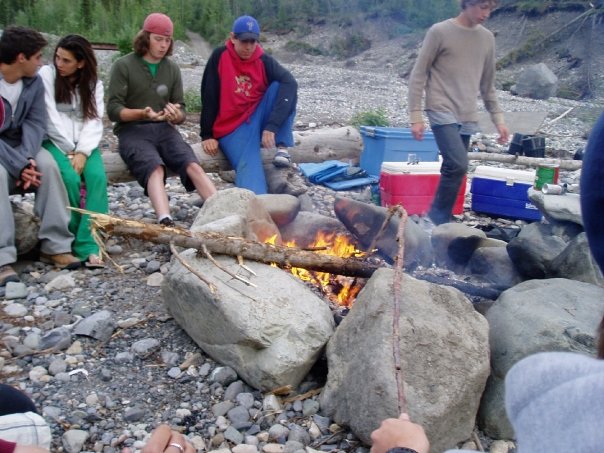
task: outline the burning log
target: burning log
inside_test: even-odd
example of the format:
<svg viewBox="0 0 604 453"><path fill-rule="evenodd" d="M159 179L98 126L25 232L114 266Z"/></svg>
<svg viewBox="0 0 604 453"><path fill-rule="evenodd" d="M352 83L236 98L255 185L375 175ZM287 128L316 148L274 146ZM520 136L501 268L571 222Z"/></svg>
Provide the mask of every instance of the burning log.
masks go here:
<svg viewBox="0 0 604 453"><path fill-rule="evenodd" d="M192 232L178 228L170 228L155 224L149 224L108 215L91 212L83 210L77 210L90 215L93 229L102 231L109 235L126 237L164 244L173 244L180 247L193 248L201 251L206 247L208 251L212 253L244 258L268 264L275 263L281 267L288 268L294 267L340 275L368 278L381 266L354 257L350 258L343 258L331 255L325 255L296 248L257 242L238 237L225 236L217 233L210 233Z"/></svg>

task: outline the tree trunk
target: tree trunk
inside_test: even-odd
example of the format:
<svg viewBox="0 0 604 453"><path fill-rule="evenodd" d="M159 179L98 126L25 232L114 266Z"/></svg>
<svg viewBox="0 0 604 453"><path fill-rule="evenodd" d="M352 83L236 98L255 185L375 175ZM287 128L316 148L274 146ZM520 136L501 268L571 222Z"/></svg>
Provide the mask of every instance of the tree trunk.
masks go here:
<svg viewBox="0 0 604 453"><path fill-rule="evenodd" d="M321 129L305 131L295 133L295 145L290 151L294 163L320 162L331 159L340 160L358 160L362 147L362 143L359 131L353 127L342 127L334 129ZM103 153L103 160L109 183L132 181L132 177L118 153ZM208 156L201 148L201 143L191 145L204 170L209 173L213 173L223 170L228 170L232 168L225 156L220 152L215 156ZM262 155L264 163L270 163L273 156L269 151Z"/></svg>
<svg viewBox="0 0 604 453"><path fill-rule="evenodd" d="M559 165L561 170L569 170L573 171L582 168L582 161L578 160L570 160L546 158L539 158L523 156L519 156L508 154L501 154L481 152L469 152L468 156L470 160L475 160L506 163L534 167L545 164L554 164Z"/></svg>
<svg viewBox="0 0 604 453"><path fill-rule="evenodd" d="M155 224L147 224L118 217L78 210L90 214L93 228L97 228L110 235L132 238L163 244L168 244L172 243L177 246L202 250L204 244L210 253L234 256L240 256L244 258L268 264L275 263L284 268L296 267L333 274L368 278L380 267L375 264L369 263L356 258L343 258L294 248L251 241L242 238L225 236L217 233L195 233L178 228L168 228Z"/></svg>

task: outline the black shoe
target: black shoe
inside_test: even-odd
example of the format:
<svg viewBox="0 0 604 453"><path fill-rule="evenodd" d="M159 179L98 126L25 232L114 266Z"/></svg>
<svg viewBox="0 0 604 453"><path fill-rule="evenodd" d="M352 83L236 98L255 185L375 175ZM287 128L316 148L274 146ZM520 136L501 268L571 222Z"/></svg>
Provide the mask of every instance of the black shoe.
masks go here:
<svg viewBox="0 0 604 453"><path fill-rule="evenodd" d="M159 222L160 225L167 227L174 227L176 226L174 221L172 218L168 217L163 217Z"/></svg>

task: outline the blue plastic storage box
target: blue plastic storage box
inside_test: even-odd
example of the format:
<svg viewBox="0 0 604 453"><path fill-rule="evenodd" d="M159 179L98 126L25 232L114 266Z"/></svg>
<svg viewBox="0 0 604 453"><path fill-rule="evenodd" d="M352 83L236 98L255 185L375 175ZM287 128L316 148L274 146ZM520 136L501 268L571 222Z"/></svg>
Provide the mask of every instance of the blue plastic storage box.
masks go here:
<svg viewBox="0 0 604 453"><path fill-rule="evenodd" d="M535 171L514 170L484 166L477 166L472 178L471 189L472 198L471 209L476 212L490 214L513 219L520 219L529 221L540 220L542 215L538 209L528 198L528 190L534 185Z"/></svg>
<svg viewBox="0 0 604 453"><path fill-rule="evenodd" d="M409 159L409 154L414 154L417 161L424 162L437 162L439 153L432 131L425 131L423 141L415 140L410 129L406 128L378 127L362 126L360 129L363 140L364 147L360 157L360 167L365 170L368 174L375 176L379 176L382 162L407 162Z"/></svg>

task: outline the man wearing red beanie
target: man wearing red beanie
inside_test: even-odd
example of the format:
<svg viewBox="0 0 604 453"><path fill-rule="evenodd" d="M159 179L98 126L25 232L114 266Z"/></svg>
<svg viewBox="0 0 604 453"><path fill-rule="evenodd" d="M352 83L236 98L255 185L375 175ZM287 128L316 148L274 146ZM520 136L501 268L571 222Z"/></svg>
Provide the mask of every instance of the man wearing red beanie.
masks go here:
<svg viewBox="0 0 604 453"><path fill-rule="evenodd" d="M174 226L170 211L168 197L165 189L166 167L179 175L183 184L188 191L196 190L204 200L216 193L215 187L203 170L193 151L174 126L183 123L186 118L181 74L178 65L167 57L173 53L173 23L169 17L161 13L152 13L144 20L143 29L134 37L133 52L117 60L112 66L109 84L107 113L110 119L115 122L114 133L119 137L119 152L126 165L148 195L155 211L159 223L166 226Z"/></svg>

